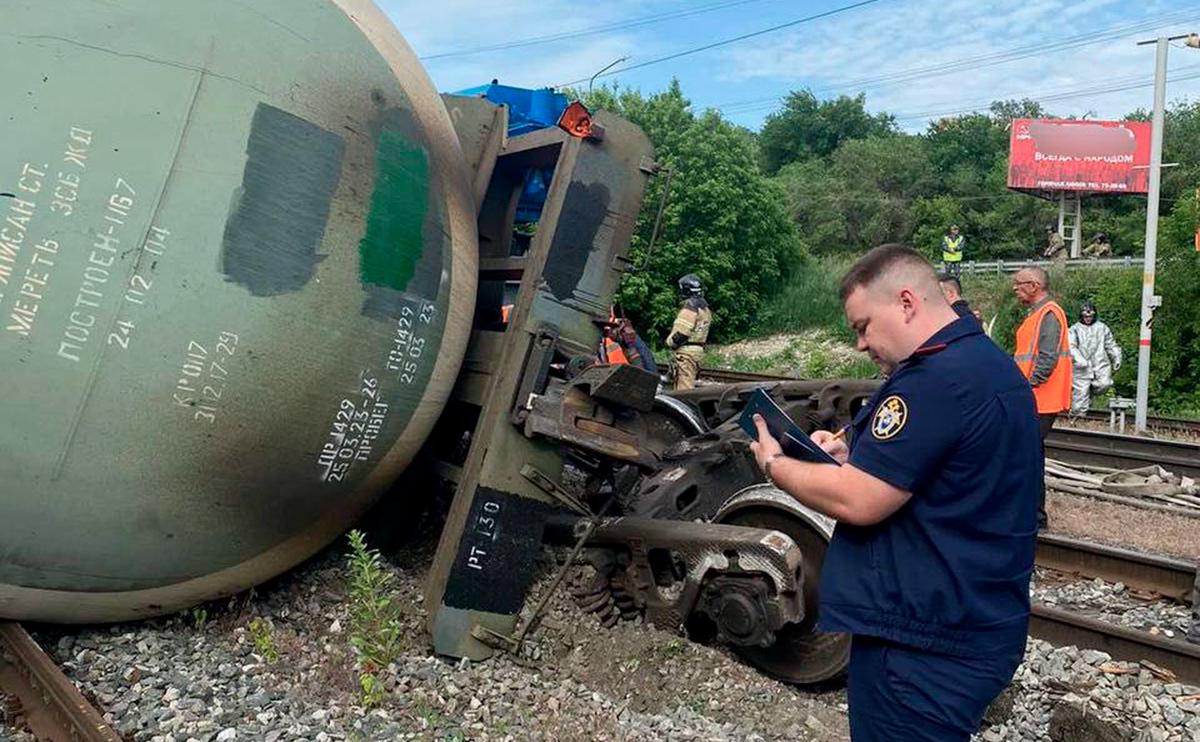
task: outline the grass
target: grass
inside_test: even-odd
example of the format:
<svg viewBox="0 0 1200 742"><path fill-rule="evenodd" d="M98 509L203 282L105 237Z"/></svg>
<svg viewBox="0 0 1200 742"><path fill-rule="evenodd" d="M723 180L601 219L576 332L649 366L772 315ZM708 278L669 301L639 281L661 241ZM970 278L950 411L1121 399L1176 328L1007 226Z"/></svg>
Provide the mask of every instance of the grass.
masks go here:
<svg viewBox="0 0 1200 742"><path fill-rule="evenodd" d="M193 626L196 631L203 631L208 622L209 615L207 609L202 606L195 606L190 611L190 616Z"/></svg>
<svg viewBox="0 0 1200 742"><path fill-rule="evenodd" d="M672 637L655 649L656 653L663 659L669 659L683 654L686 648L686 640L676 637Z"/></svg>
<svg viewBox="0 0 1200 742"><path fill-rule="evenodd" d="M797 269L783 290L767 302L754 334L759 336L780 333L793 333L812 328L824 329L846 340L850 339L849 329L845 325L841 303L838 294L838 286L842 276L852 263L856 256L835 257L809 258Z"/></svg>
<svg viewBox="0 0 1200 742"><path fill-rule="evenodd" d="M872 378L877 375L878 369L868 358L860 354L846 354L833 352L829 345L841 341L829 338L825 332L811 333L792 339L781 351L760 355L726 354L718 350L710 351L701 362L703 366L729 369L757 373L795 372L799 377L811 379L844 378Z"/></svg>

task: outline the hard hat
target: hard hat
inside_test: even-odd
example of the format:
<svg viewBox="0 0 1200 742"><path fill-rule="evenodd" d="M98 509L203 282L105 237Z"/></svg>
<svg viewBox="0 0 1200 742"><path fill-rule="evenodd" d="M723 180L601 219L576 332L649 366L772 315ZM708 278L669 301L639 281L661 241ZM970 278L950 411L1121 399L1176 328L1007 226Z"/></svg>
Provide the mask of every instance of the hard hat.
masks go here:
<svg viewBox="0 0 1200 742"><path fill-rule="evenodd" d="M694 274L689 273L681 277L678 281L678 286L680 294L684 296L699 296L703 294L703 285L699 277Z"/></svg>

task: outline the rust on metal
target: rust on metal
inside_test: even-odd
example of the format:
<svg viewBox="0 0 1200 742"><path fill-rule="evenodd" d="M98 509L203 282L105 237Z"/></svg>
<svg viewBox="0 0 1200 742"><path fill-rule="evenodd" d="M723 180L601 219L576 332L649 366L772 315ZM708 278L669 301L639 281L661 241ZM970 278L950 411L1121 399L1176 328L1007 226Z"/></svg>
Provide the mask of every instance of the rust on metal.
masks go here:
<svg viewBox="0 0 1200 742"><path fill-rule="evenodd" d="M1061 428L1053 428L1046 440L1047 455L1074 464L1088 464L1119 468L1135 468L1157 463L1173 473L1195 478L1200 476L1200 445L1173 440L1153 439L1102 432Z"/></svg>
<svg viewBox="0 0 1200 742"><path fill-rule="evenodd" d="M1200 646L1155 636L1143 631L1120 626L1096 619L1035 603L1032 609L1029 635L1060 645L1071 645L1104 651L1115 659L1130 662L1149 661L1173 671L1180 681L1189 684L1200 684Z"/></svg>
<svg viewBox="0 0 1200 742"><path fill-rule="evenodd" d="M1154 592L1184 603L1190 602L1198 566L1189 561L1072 539L1054 534L1041 534L1038 541L1037 564L1047 568L1125 584L1130 587Z"/></svg>
<svg viewBox="0 0 1200 742"><path fill-rule="evenodd" d="M0 689L19 700L20 707L17 716L39 740L54 742L120 742L121 738L104 720L101 715L23 628L19 623L0 621Z"/></svg>

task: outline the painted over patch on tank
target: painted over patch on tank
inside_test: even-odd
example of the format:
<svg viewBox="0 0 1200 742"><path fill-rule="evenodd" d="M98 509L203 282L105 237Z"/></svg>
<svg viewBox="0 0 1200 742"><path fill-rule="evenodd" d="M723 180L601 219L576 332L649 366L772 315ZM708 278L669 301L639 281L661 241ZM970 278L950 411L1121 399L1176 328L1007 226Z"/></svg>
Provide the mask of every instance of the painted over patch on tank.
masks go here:
<svg viewBox="0 0 1200 742"><path fill-rule="evenodd" d="M0 91L6 136L0 138L0 370L7 390L0 400L0 617L93 620L154 613L247 586L286 569L337 536L408 463L439 414L462 359L474 298L476 248L469 182L447 114L414 57L380 13L365 0L125 0L119 4L90 0L9 0L0 42ZM62 594L81 596L74 609Z"/></svg>

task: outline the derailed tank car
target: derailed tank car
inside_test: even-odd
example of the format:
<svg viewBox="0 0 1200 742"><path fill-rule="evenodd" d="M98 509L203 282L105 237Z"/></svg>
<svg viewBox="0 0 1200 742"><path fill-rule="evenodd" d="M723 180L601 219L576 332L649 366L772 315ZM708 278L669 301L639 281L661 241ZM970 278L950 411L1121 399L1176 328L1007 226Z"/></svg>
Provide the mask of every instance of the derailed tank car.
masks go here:
<svg viewBox="0 0 1200 742"><path fill-rule="evenodd" d="M425 591L435 652L478 660L513 645L540 543L577 544L594 569L577 591L609 621L636 613L702 640L726 643L768 674L797 683L824 680L845 668L848 639L815 631L817 574L833 524L763 482L733 416L751 390L743 385L662 397L656 376L631 366L594 366L596 343L624 271L647 180L660 171L644 133L617 115L587 110L557 94L492 85L440 99L394 28L367 0L152 1L16 0L6 7L0 85L9 135L0 140L0 366L9 387L0 401L0 617L61 622L113 621L160 614L241 590L284 571L339 536L400 473L419 450L457 490ZM874 388L796 381L772 386L775 397L808 429L845 421Z"/></svg>
<svg viewBox="0 0 1200 742"><path fill-rule="evenodd" d="M448 114L426 75L391 23L367 0L170 1L14 0L4 3L0 85L5 134L0 140L0 371L7 389L0 401L0 616L71 623L116 620L159 614L247 587L291 567L342 533L410 461L439 415L461 363L476 292L476 231L470 177Z"/></svg>

